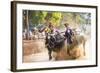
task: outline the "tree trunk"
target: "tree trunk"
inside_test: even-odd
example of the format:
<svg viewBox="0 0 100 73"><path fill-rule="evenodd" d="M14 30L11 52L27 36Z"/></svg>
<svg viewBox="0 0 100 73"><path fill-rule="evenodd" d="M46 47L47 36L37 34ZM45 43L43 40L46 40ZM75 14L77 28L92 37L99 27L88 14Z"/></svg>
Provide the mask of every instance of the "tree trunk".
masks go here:
<svg viewBox="0 0 100 73"><path fill-rule="evenodd" d="M29 21L28 14L28 10L26 10L26 28L27 30L26 39L29 40Z"/></svg>

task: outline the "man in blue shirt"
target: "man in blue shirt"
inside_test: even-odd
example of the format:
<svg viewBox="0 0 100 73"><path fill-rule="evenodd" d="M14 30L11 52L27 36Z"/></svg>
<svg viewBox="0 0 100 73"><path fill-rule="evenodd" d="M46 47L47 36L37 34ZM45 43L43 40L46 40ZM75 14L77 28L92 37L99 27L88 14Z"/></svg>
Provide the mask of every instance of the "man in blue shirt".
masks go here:
<svg viewBox="0 0 100 73"><path fill-rule="evenodd" d="M66 27L65 36L67 38L67 42L68 44L72 44L72 37L73 33L71 28L70 28L68 23L65 23L64 26Z"/></svg>

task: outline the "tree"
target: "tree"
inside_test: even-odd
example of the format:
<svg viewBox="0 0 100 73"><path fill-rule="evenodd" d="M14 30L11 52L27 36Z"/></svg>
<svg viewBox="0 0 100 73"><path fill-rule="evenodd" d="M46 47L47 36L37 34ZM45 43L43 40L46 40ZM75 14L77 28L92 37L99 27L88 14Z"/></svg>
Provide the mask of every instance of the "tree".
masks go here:
<svg viewBox="0 0 100 73"><path fill-rule="evenodd" d="M62 19L62 23L66 23L66 22L70 24L72 26L76 27L80 25L80 24L84 24L86 21L84 17L84 14L83 13L75 12L64 12L63 15Z"/></svg>
<svg viewBox="0 0 100 73"><path fill-rule="evenodd" d="M61 21L62 15L62 13L60 12L48 12L45 18L46 21L48 22L52 22L54 26L59 26Z"/></svg>
<svg viewBox="0 0 100 73"><path fill-rule="evenodd" d="M23 13L23 28L26 29L27 33L26 31L26 39L29 40L29 20L28 13L29 15L28 10L24 10Z"/></svg>
<svg viewBox="0 0 100 73"><path fill-rule="evenodd" d="M91 13L82 13L82 16L85 21L85 24L91 24Z"/></svg>
<svg viewBox="0 0 100 73"><path fill-rule="evenodd" d="M44 23L46 14L48 13L44 11L29 11L29 19L33 24L33 25L37 26L36 25Z"/></svg>
<svg viewBox="0 0 100 73"><path fill-rule="evenodd" d="M72 13L73 15L73 19L76 25L83 24L85 23L85 19L81 16L83 16L83 13L74 13L76 12Z"/></svg>

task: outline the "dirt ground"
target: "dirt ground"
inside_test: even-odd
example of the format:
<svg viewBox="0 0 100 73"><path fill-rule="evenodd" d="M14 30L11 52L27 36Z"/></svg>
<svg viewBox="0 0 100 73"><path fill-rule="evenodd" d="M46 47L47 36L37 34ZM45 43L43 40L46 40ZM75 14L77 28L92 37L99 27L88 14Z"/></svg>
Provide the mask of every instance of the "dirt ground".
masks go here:
<svg viewBox="0 0 100 73"><path fill-rule="evenodd" d="M36 62L41 61L39 62L44 61L49 61L48 51L46 47L45 46L45 40L41 39L40 40L38 39L36 40L23 40L23 62L28 63L32 62ZM72 56L69 56L67 53L66 47L62 47L64 48L59 52L55 53L52 53L52 56L55 58L50 61L57 60L71 60L72 58ZM77 58L78 59L87 59L85 58L89 56L90 55L86 54L86 56L83 56L82 52L84 51L79 48L76 49L78 50L74 49L73 51L75 56L76 54L77 56L80 55L82 56ZM86 53L87 53L88 53L88 49L85 49ZM89 48L89 46L86 47ZM87 43L89 43L88 41Z"/></svg>

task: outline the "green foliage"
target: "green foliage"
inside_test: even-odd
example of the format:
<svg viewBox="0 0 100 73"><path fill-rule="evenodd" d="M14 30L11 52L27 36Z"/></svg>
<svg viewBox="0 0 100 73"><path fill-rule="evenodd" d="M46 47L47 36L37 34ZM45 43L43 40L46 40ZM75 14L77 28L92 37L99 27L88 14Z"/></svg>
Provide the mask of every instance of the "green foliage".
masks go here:
<svg viewBox="0 0 100 73"><path fill-rule="evenodd" d="M72 24L73 20L72 19L73 16L72 13L69 12L65 13L64 11L62 19L62 23L66 23L67 21L67 23Z"/></svg>
<svg viewBox="0 0 100 73"><path fill-rule="evenodd" d="M85 23L84 22L84 19L82 18L80 14L82 13L72 13L73 15L73 17L72 17L76 25L81 24Z"/></svg>
<svg viewBox="0 0 100 73"><path fill-rule="evenodd" d="M48 12L46 17L45 18L47 22L52 22L54 26L59 26L62 16L62 13L60 12Z"/></svg>
<svg viewBox="0 0 100 73"><path fill-rule="evenodd" d="M90 22L89 18L90 19L88 14L90 13L85 13L71 12L64 12L63 15L62 19L62 23L66 23L66 22L70 24L72 26L78 26L82 24L86 24L87 22L86 18L88 18L88 22L89 20Z"/></svg>
<svg viewBox="0 0 100 73"><path fill-rule="evenodd" d="M72 12L59 12L45 11L35 11L29 10L28 13L29 18L29 22L33 22L31 23L36 26L39 24L44 24L46 22L52 22L54 26L61 26L62 28L62 24L66 23L66 22L73 26L77 26L78 24L78 26L82 24L90 24L91 23L91 19L89 18L91 18L91 14L90 13L86 13Z"/></svg>
<svg viewBox="0 0 100 73"><path fill-rule="evenodd" d="M34 26L35 25L41 24L45 21L45 17L47 13L48 12L43 11L29 11L29 21L30 19Z"/></svg>

